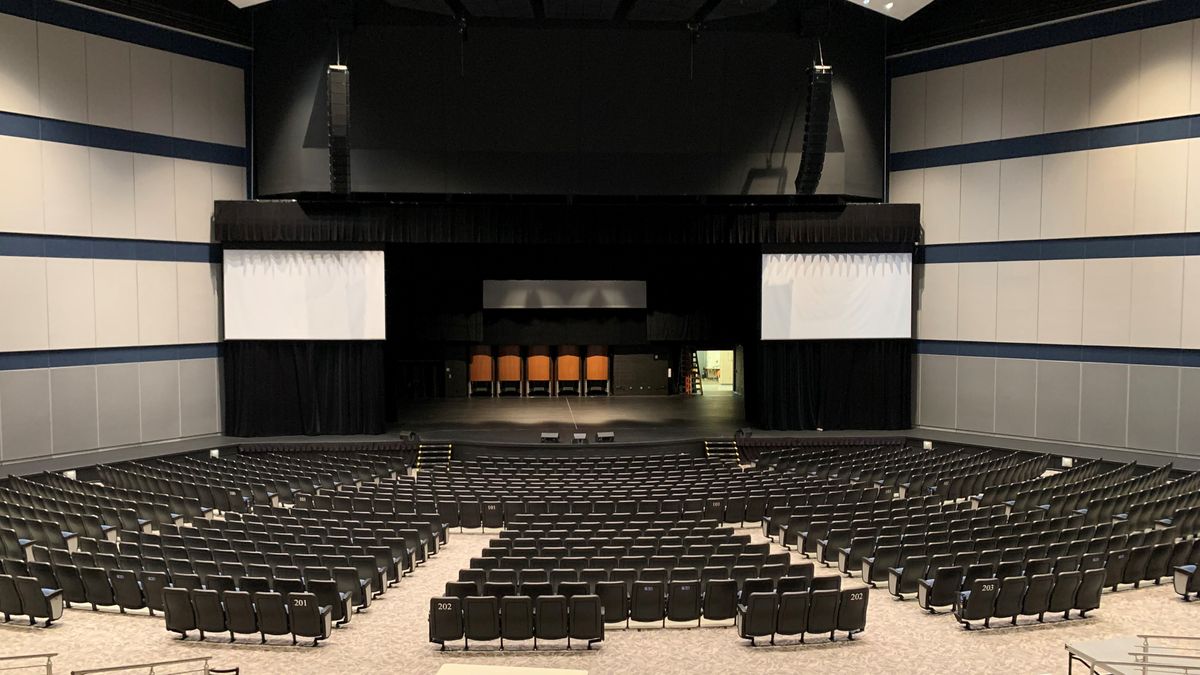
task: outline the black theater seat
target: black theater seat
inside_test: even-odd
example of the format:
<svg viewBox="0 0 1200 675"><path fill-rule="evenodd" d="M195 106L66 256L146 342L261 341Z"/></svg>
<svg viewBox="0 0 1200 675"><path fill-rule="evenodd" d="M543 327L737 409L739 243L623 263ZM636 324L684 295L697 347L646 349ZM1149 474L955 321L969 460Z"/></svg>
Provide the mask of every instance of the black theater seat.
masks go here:
<svg viewBox="0 0 1200 675"><path fill-rule="evenodd" d="M961 591L955 603L953 611L956 620L963 625L964 629L971 630L971 621L983 620L985 627L990 626L990 619L994 613L997 599L1000 590L1001 580L994 578L983 578L974 580L965 591Z"/></svg>
<svg viewBox="0 0 1200 675"><path fill-rule="evenodd" d="M1073 609L1080 611L1080 618L1086 618L1086 612L1099 608L1101 601L1101 597L1105 582L1105 573L1103 569L1090 569L1082 572L1082 578L1076 593Z"/></svg>
<svg viewBox="0 0 1200 675"><path fill-rule="evenodd" d="M836 630L847 632L847 638L853 640L853 634L865 631L869 593L869 588L852 588L842 590L839 600L837 625Z"/></svg>
<svg viewBox="0 0 1200 675"><path fill-rule="evenodd" d="M815 634L829 633L831 640L835 639L835 632L838 626L838 608L842 591L832 590L813 591L810 596L807 632Z"/></svg>
<svg viewBox="0 0 1200 675"><path fill-rule="evenodd" d="M935 607L949 606L955 603L962 584L963 574L963 568L956 566L935 568L932 578L923 579L918 582L918 605L931 613L936 613Z"/></svg>
<svg viewBox="0 0 1200 675"><path fill-rule="evenodd" d="M807 624L810 596L807 591L787 591L779 594L779 600L775 630L776 634L787 636L799 635L802 643L804 639L804 634L807 630Z"/></svg>
<svg viewBox="0 0 1200 675"><path fill-rule="evenodd" d="M13 615L24 615L23 605L14 578L9 575L5 574L0 576L0 614L3 614L5 623L11 621Z"/></svg>
<svg viewBox="0 0 1200 675"><path fill-rule="evenodd" d="M755 639L760 637L773 636L776 629L777 612L779 597L773 592L763 592L750 595L745 602L738 605L737 617L738 635L743 639L749 639L752 646L756 644Z"/></svg>
<svg viewBox="0 0 1200 675"><path fill-rule="evenodd" d="M16 577L15 582L16 588L21 600L23 612L29 619L30 625L35 625L37 619L44 619L46 628L50 626L52 622L60 619L63 615L64 603L61 589L44 588L36 577Z"/></svg>
<svg viewBox="0 0 1200 675"><path fill-rule="evenodd" d="M1029 579L1023 576L1008 576L1002 578L1000 582L1000 588L995 600L992 616L996 618L1010 618L1013 625L1017 624L1017 617L1021 614L1022 606L1029 583Z"/></svg>
<svg viewBox="0 0 1200 675"><path fill-rule="evenodd" d="M464 624L462 610L462 600L457 597L431 597L428 621L429 625L429 641L439 645L444 652L446 642L459 640L464 638Z"/></svg>
<svg viewBox="0 0 1200 675"><path fill-rule="evenodd" d="M538 597L535 603L535 650L539 640L560 640L569 638L569 632L568 603L566 598L560 595L552 595Z"/></svg>
<svg viewBox="0 0 1200 675"><path fill-rule="evenodd" d="M162 592L166 625L168 631L179 633L182 639L186 639L188 632L197 628L195 616L192 605L190 593L187 589L168 587Z"/></svg>
<svg viewBox="0 0 1200 675"><path fill-rule="evenodd" d="M569 599L569 624L568 647L571 639L586 641L589 651L593 644L604 640L605 617L601 600L597 595L578 595Z"/></svg>
<svg viewBox="0 0 1200 675"><path fill-rule="evenodd" d="M294 593L287 596L287 609L290 631L292 635L293 644L297 644L297 637L312 638L314 647L318 646L320 640L326 639L330 636L332 628L331 608L327 606L321 606L313 593Z"/></svg>
<svg viewBox="0 0 1200 675"><path fill-rule="evenodd" d="M534 637L534 624L533 599L527 596L509 596L501 599L499 607L500 613L500 632L501 648L504 649L504 640L528 641Z"/></svg>

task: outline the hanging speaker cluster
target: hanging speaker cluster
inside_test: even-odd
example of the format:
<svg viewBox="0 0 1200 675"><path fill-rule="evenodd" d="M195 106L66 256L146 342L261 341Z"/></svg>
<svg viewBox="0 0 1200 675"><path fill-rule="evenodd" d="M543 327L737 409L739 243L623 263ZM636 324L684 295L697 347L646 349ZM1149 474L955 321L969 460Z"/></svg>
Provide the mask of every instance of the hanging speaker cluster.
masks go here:
<svg viewBox="0 0 1200 675"><path fill-rule="evenodd" d="M828 141L832 90L832 66L814 64L810 72L810 77L800 166L795 182L797 194L802 195L814 194L821 179Z"/></svg>
<svg viewBox="0 0 1200 675"><path fill-rule="evenodd" d="M351 190L350 150L348 137L350 108L349 103L349 69L343 65L329 65L327 71L328 133L329 157L330 192L348 194Z"/></svg>

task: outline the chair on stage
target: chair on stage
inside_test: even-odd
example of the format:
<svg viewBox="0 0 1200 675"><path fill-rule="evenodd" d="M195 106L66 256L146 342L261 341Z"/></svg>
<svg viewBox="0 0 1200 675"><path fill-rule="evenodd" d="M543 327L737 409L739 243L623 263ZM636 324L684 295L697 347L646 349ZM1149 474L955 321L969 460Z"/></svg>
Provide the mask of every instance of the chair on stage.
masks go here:
<svg viewBox="0 0 1200 675"><path fill-rule="evenodd" d="M609 396L609 362L608 349L604 346L592 345L587 347L587 353L585 366L586 374L586 391L588 396Z"/></svg>
<svg viewBox="0 0 1200 675"><path fill-rule="evenodd" d="M581 360L578 346L559 346L555 367L557 395L580 395L581 391L580 383L582 374L581 369Z"/></svg>
<svg viewBox="0 0 1200 675"><path fill-rule="evenodd" d="M494 396L494 363L490 347L485 345L480 345L473 348L469 368L470 396Z"/></svg>
<svg viewBox="0 0 1200 675"><path fill-rule="evenodd" d="M526 396L549 396L553 395L551 369L552 363L549 346L538 345L529 347L526 362Z"/></svg>
<svg viewBox="0 0 1200 675"><path fill-rule="evenodd" d="M498 394L502 396L508 395L523 396L522 360L519 346L509 345L500 347L498 351L497 370Z"/></svg>

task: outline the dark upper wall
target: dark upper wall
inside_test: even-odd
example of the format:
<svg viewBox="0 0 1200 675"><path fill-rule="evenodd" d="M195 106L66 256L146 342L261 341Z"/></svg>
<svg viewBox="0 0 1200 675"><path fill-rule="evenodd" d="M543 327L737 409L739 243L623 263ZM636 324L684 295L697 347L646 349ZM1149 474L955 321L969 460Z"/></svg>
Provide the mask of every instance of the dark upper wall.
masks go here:
<svg viewBox="0 0 1200 675"><path fill-rule="evenodd" d="M379 21L375 15L364 18L342 39L341 52L351 71L351 137L355 191L516 193L659 194L777 193L782 173L766 170L774 147L773 167L780 166L793 110L804 93L804 69L812 60L816 41L798 36L796 17L779 8L751 24L712 24L695 44L693 76L688 31L627 24L497 23L471 26L464 47L454 26L436 21ZM271 3L255 14L255 151L258 195L328 189L323 74L335 51L326 18L296 3ZM834 113L837 121L821 191L876 196L882 193L883 119L883 17L837 1L823 45L826 61L835 67ZM801 105L787 155L783 191L792 192L803 126Z"/></svg>

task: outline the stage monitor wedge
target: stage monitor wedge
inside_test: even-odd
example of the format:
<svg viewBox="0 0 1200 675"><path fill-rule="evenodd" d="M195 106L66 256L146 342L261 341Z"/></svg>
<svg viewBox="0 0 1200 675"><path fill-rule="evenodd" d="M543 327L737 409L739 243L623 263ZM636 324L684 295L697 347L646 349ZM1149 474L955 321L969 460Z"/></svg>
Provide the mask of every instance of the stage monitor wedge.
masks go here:
<svg viewBox="0 0 1200 675"><path fill-rule="evenodd" d="M762 255L761 338L765 340L903 339L912 337L912 253L822 254L790 254L766 254Z"/></svg>
<svg viewBox="0 0 1200 675"><path fill-rule="evenodd" d="M226 249L224 253L224 331L227 340L386 340L385 260L383 251L343 250L322 250Z"/></svg>

